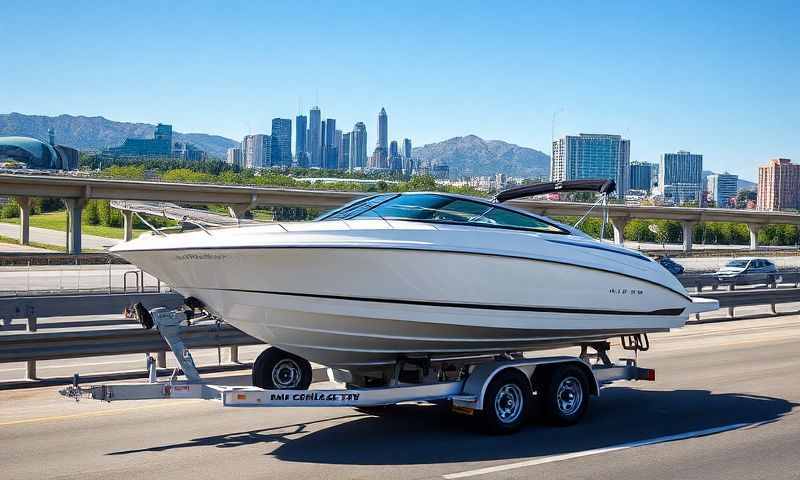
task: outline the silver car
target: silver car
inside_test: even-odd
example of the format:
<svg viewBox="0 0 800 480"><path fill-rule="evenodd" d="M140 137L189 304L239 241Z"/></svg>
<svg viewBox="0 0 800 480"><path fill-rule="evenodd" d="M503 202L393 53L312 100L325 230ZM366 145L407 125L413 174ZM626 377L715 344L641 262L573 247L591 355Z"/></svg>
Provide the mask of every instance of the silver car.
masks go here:
<svg viewBox="0 0 800 480"><path fill-rule="evenodd" d="M765 259L745 257L731 260L722 268L716 274L721 284L745 285L761 284L774 285L781 280L779 273L775 265L770 261Z"/></svg>

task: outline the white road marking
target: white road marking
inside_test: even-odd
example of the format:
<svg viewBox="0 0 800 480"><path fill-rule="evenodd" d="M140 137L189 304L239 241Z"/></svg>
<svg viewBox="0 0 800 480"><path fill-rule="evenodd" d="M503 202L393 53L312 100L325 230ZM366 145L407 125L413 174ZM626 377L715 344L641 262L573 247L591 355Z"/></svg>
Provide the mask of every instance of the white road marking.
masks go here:
<svg viewBox="0 0 800 480"><path fill-rule="evenodd" d="M682 433L633 442L607 447L583 451L544 457L520 462L449 474L443 475L443 478L449 480L500 472L514 469L556 462L639 447L649 445L704 436L737 429L751 425L753 423L738 423L729 425L701 430Z"/></svg>

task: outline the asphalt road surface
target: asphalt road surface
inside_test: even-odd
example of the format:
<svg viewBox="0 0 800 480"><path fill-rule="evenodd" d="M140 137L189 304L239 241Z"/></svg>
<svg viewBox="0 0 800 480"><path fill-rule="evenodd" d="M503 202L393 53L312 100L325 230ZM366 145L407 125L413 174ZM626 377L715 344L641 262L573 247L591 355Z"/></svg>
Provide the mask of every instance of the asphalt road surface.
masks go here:
<svg viewBox="0 0 800 480"><path fill-rule="evenodd" d="M699 478L710 479L755 478L800 478L800 416L794 414L800 405L800 315L692 325L672 333L652 336L652 350L639 355L641 365L657 369L657 382L622 382L603 390L580 425L557 429L534 423L513 436L488 437L469 429L467 419L430 405L400 405L377 417L346 408L233 409L203 400L119 402L109 404L91 401L72 402L58 398L55 387L0 392L0 461L4 478L123 478L127 480L163 478L366 478L399 479L422 478L535 478L648 479ZM248 381L245 376L214 379L234 384Z"/></svg>

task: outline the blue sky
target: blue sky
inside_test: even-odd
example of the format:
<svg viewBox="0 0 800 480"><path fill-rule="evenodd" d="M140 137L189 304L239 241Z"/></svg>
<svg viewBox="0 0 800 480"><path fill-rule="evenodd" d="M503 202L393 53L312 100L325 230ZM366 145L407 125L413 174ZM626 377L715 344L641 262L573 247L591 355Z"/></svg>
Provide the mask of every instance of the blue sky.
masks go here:
<svg viewBox="0 0 800 480"><path fill-rule="evenodd" d="M177 131L217 133L237 139L249 132L267 132L271 117L295 117L300 100L306 111L318 99L324 115L351 129L356 120L366 122L370 146L375 143L376 114L384 105L389 115L390 139L410 138L419 145L469 133L549 151L551 133L617 133L631 139L632 160L656 161L659 153L684 149L705 154L705 169L726 170L754 180L757 166L776 156L800 159L800 2L691 1L501 2L172 2L4 1L0 3L1 37L0 113L101 115L114 120L172 123Z"/></svg>

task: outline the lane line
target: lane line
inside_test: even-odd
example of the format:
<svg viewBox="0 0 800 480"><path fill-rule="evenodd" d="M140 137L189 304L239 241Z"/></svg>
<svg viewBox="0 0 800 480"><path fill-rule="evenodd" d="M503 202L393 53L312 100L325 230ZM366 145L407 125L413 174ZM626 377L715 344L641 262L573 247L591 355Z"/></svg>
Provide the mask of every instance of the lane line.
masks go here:
<svg viewBox="0 0 800 480"><path fill-rule="evenodd" d="M0 427L10 426L23 424L38 423L79 418L113 415L126 412L159 408L177 405L170 402L166 404L158 404L109 410L86 412L74 414L42 417L31 418L0 423ZM196 402L205 401L201 399L183 399L186 400L192 400Z"/></svg>
<svg viewBox="0 0 800 480"><path fill-rule="evenodd" d="M442 475L443 479L450 480L500 472L520 468L545 464L628 449L643 446L710 435L717 433L733 430L752 425L754 423L739 423L701 430L682 433L627 443L614 446L564 454L550 456L519 462L467 471Z"/></svg>

